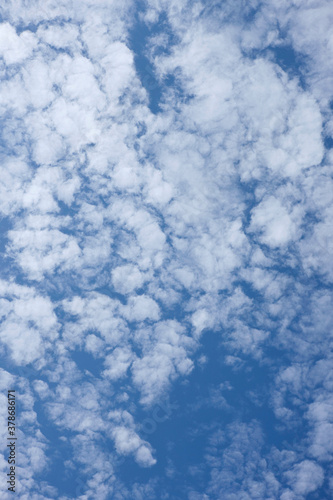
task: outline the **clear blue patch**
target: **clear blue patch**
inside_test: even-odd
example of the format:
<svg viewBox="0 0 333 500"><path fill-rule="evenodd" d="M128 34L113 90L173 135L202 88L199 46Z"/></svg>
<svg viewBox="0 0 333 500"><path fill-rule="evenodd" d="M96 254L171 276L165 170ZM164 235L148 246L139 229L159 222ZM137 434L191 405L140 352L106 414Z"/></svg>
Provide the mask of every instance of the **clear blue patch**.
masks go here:
<svg viewBox="0 0 333 500"><path fill-rule="evenodd" d="M103 359L93 357L91 354L83 350L77 350L71 352L71 358L76 364L78 368L82 374L86 374L86 372L90 372L94 377L98 378L101 374L101 372L104 368L103 363Z"/></svg>
<svg viewBox="0 0 333 500"><path fill-rule="evenodd" d="M301 86L304 88L306 87L306 83L304 73L306 66L306 57L296 52L292 46L293 45L285 45L283 46L269 47L269 52L273 53L275 61L289 76L298 78Z"/></svg>
<svg viewBox="0 0 333 500"><path fill-rule="evenodd" d="M125 458L124 463L119 466L118 473L125 484L129 485L136 481L146 481L150 478L159 478L158 497L165 491L172 492L174 498L187 498L188 489L204 492L209 482L211 469L206 462L205 456L209 446L209 437L215 432L236 421L246 423L255 420L261 425L264 435L264 443L261 454L268 457L272 447L292 450L306 434L302 426L290 430L281 426L268 403L275 372L267 365L257 363L251 359L243 356L244 366L236 370L224 363L226 348L223 342L223 332L207 332L202 339L202 348L199 353L207 356L209 362L201 367L197 365L187 381L174 382L168 398L154 405L147 411L138 408L135 419L141 423L141 436L149 441L155 450L157 464L150 469L141 469L132 458ZM191 467L200 467L201 473L193 475L190 472ZM166 470L171 464L175 471L168 477ZM278 352L280 361L282 353ZM278 468L275 473L281 474Z"/></svg>
<svg viewBox="0 0 333 500"><path fill-rule="evenodd" d="M143 3L139 3L134 25L129 33L129 44L131 49L134 53L134 59L136 71L141 81L142 86L146 89L149 99L149 107L152 113L156 114L162 111L163 97L170 88L179 97L186 98L179 83L176 79L174 75L167 75L161 83L157 77L153 66L148 57L148 45L150 40L153 36L162 34L167 37L168 43L154 47L154 55L169 54L176 39L168 24L167 18L165 14L161 14L157 22L148 27L144 22L140 20L139 15Z"/></svg>
<svg viewBox="0 0 333 500"><path fill-rule="evenodd" d="M146 90L149 98L149 106L154 115L160 111L160 103L162 95L162 88L155 75L154 69L146 54L148 40L151 35L151 31L147 27L137 16L136 21L129 35L129 42L131 50L134 52L134 60L136 71L140 79L143 86Z"/></svg>
<svg viewBox="0 0 333 500"><path fill-rule="evenodd" d="M327 135L324 139L324 147L327 149L332 149L333 147L333 138L328 136Z"/></svg>
<svg viewBox="0 0 333 500"><path fill-rule="evenodd" d="M2 259L4 256L5 251L8 240L7 234L10 229L12 229L12 225L10 219L7 217L2 217L4 218L0 218L0 258Z"/></svg>

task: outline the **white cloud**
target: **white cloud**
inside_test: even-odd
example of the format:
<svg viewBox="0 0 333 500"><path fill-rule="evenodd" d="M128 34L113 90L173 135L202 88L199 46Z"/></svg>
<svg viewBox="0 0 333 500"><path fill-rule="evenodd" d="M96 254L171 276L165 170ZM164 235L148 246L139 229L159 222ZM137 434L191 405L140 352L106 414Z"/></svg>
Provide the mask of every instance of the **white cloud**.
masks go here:
<svg viewBox="0 0 333 500"><path fill-rule="evenodd" d="M295 493L299 495L307 495L311 492L315 490L322 485L324 477L323 469L317 464L309 460L305 460L298 464L293 467L292 471L286 473L290 483Z"/></svg>
<svg viewBox="0 0 333 500"><path fill-rule="evenodd" d="M260 240L265 244L273 248L285 245L294 240L297 236L297 227L293 220L291 215L276 197L271 196L263 201L252 210L251 225L251 231L260 231Z"/></svg>
<svg viewBox="0 0 333 500"><path fill-rule="evenodd" d="M133 292L135 289L139 288L143 285L144 281L144 277L136 265L126 265L117 267L112 271L112 282L117 292L125 294Z"/></svg>
<svg viewBox="0 0 333 500"><path fill-rule="evenodd" d="M8 23L2 23L0 26L0 55L4 58L6 63L10 65L11 64L19 63L30 56L36 45L36 40L34 35L28 31L23 31L20 36L17 35L14 27Z"/></svg>
<svg viewBox="0 0 333 500"><path fill-rule="evenodd" d="M52 344L58 337L58 331L59 327L52 303L49 298L40 296L30 287L24 287L1 281L0 287L3 298L1 299L2 305L2 322L0 328L0 335L2 343L7 346L11 356L17 365L24 365L32 362L38 359L43 359L46 350L50 348Z"/></svg>
<svg viewBox="0 0 333 500"><path fill-rule="evenodd" d="M158 304L154 300L149 297L145 295L140 295L138 296L129 298L128 305L123 307L123 312L125 317L130 321L142 321L147 319L154 320L158 320L160 316L160 312Z"/></svg>
<svg viewBox="0 0 333 500"><path fill-rule="evenodd" d="M72 45L76 45L78 42L78 38L79 32L78 27L68 24L63 26L51 25L41 25L37 31L37 35L44 41L57 49L62 48L71 48Z"/></svg>
<svg viewBox="0 0 333 500"><path fill-rule="evenodd" d="M324 392L314 402L309 405L307 417L314 427L310 433L311 439L311 445L309 449L311 455L321 460L331 460L333 455L333 412L332 399L328 394ZM323 373L322 376L326 376Z"/></svg>
<svg viewBox="0 0 333 500"><path fill-rule="evenodd" d="M149 467L155 464L156 462L152 455L152 450L148 443L142 440L135 431L133 425L133 417L127 412L115 412L109 414L109 417L115 421L123 425L113 425L111 430L113 438L115 442L115 446L119 454L126 454L133 453L138 464L144 467Z"/></svg>
<svg viewBox="0 0 333 500"><path fill-rule="evenodd" d="M146 338L146 334L142 333L137 336L138 343L143 345L144 350L144 354L141 358L137 358L132 365L133 382L140 390L142 395L141 400L143 404L149 405L169 387L170 382L180 374L185 375L189 374L193 367L193 363L188 356L188 352L196 346L191 338L184 335L182 327L176 321L167 321L156 326L152 334L150 339Z"/></svg>
<svg viewBox="0 0 333 500"><path fill-rule="evenodd" d="M127 348L116 348L112 353L106 356L104 364L105 364L106 368L103 373L104 376L112 380L116 380L124 376L133 359L133 353Z"/></svg>
<svg viewBox="0 0 333 500"><path fill-rule="evenodd" d="M76 263L81 251L77 243L74 238L65 234L58 230L45 230L13 230L9 232L11 243L11 249L18 254L18 262L31 279L42 280L44 273L53 273L60 264L66 269L70 269L76 266Z"/></svg>
<svg viewBox="0 0 333 500"><path fill-rule="evenodd" d="M1 348L17 366L33 363L33 389L48 412L50 422L69 432L68 444L72 446L71 467L90 472L79 498L155 498L150 483L126 488L116 478L112 465L116 453L132 456L141 467L156 463L150 445L142 440L135 419L137 389L144 410L168 390L175 378L188 376L194 366L191 358L205 329L215 330L225 348L225 364L240 372L247 364L247 356L275 370L275 360L263 358L266 346L288 351L290 363L280 368L267 403L273 407L281 426L295 426L306 417L310 431L299 444L299 455L280 453L290 490L280 485L256 446L263 442L259 423L234 423L210 441L211 480L202 498L223 493L226 499L243 498L293 498L319 489L325 472L314 460L329 460L332 455L332 418L328 394L331 389L329 350L330 300L328 291L307 297L319 273L325 285L331 281L332 219L331 155L324 151L322 133L331 133L331 35L329 2L251 2L245 6L227 1L223 5L159 0L146 2L141 18L152 28L159 18L165 20L162 36L148 35L143 51L149 57L161 89L160 111L154 115L148 107L149 97L136 71L135 56L130 44L130 31L135 14L133 2L86 1L80 2L6 2L0 27L2 140L3 156L0 167L0 210L9 221L5 254L9 274L25 285L1 281ZM46 464L44 439L28 426L36 420L31 392L25 399L27 410L22 421L31 430L24 458L23 495L47 495L33 475ZM275 62L274 49L290 45L297 56L306 56L301 77L289 74ZM81 350L93 357L98 376L80 369L71 354ZM105 436L115 441L115 453L100 445ZM114 413L106 427L105 411ZM252 20L251 7L259 8ZM180 321L165 320L176 315Z"/></svg>

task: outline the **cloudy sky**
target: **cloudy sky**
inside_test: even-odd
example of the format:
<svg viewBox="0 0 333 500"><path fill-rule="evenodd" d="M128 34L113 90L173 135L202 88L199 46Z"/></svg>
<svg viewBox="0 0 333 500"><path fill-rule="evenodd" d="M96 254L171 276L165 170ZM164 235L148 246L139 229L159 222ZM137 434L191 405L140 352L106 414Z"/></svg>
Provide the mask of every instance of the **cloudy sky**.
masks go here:
<svg viewBox="0 0 333 500"><path fill-rule="evenodd" d="M3 0L0 10L0 156L0 307L1 461L0 488L2 500L14 497L7 489L7 389L17 389L17 498L25 500L180 500L327 499L333 497L333 362L331 332L333 317L333 4L329 0Z"/></svg>

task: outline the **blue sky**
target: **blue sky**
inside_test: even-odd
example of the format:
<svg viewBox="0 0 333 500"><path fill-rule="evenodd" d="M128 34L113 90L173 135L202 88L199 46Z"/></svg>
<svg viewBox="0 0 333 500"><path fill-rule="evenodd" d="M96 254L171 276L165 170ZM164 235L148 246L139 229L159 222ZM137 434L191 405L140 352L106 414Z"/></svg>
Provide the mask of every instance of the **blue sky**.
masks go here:
<svg viewBox="0 0 333 500"><path fill-rule="evenodd" d="M332 378L333 244L333 73L333 7L328 0L223 1L103 0L24 2L5 2L0 9L0 106L1 110L0 217L0 376L2 405L0 490L2 499L12 498L7 490L6 409L7 390L15 387L17 396L17 498L29 500L147 500L295 500L332 498L333 416Z"/></svg>

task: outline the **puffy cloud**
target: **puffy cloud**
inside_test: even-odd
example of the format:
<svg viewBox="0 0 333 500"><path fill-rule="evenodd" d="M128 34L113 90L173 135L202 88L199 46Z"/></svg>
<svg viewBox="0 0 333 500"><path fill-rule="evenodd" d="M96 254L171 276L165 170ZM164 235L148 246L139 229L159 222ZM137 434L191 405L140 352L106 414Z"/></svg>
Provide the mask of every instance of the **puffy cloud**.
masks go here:
<svg viewBox="0 0 333 500"><path fill-rule="evenodd" d="M260 240L265 244L273 248L286 245L287 244L295 239L297 234L297 227L287 209L283 206L279 200L272 196L267 199L262 201L259 205L252 210L251 225L251 230L260 233Z"/></svg>
<svg viewBox="0 0 333 500"><path fill-rule="evenodd" d="M222 346L226 373L243 374L267 367L270 390L249 392L267 408L274 408L279 432L299 430L293 451L271 447L260 423L246 420L241 407L234 408L230 398L215 394L215 409L222 406L234 420L212 434L200 470L206 470L209 484L186 491L192 499L223 495L227 498L296 498L326 487L326 462L332 459L331 368L329 328L331 324L332 156L327 147L332 134L330 5L326 0L281 2L200 2L150 0L139 8L132 1L87 1L79 2L8 2L3 6L0 33L1 108L2 116L0 182L0 211L5 218L3 255L5 278L1 283L1 353L9 356L13 375L3 373L4 383L11 384L18 372L25 378L22 426L27 433L22 461L22 498L61 497L61 493L35 479L36 472L48 464L44 437L36 431L35 397L50 423L59 428L70 451L66 468L86 473L85 484L74 494L80 498L167 498L159 479L124 486L117 475L117 455L133 457L139 466L150 467L156 463L150 444L143 439L138 421L179 377L195 376L193 351L205 348L205 332L210 329ZM153 90L140 68L142 60L149 60L157 86ZM282 63L278 56L285 50L296 63ZM138 27L143 28L141 48L134 40ZM150 103L159 94L158 112ZM212 359L200 351L199 360Z"/></svg>
<svg viewBox="0 0 333 500"><path fill-rule="evenodd" d="M14 362L21 366L30 363L39 359L43 360L47 350L51 348L52 344L58 337L59 326L54 311L54 307L49 298L38 295L34 289L30 287L21 286L6 282L2 280L0 283L2 309L1 316L1 341L7 348Z"/></svg>
<svg viewBox="0 0 333 500"><path fill-rule="evenodd" d="M131 265L126 265L120 266L112 270L112 282L117 292L125 294L132 292L136 289L141 287L144 282L144 277L140 271L137 266Z"/></svg>
<svg viewBox="0 0 333 500"><path fill-rule="evenodd" d="M128 305L123 308L124 312L124 316L130 321L142 321L148 319L154 320L158 320L160 316L158 304L152 299L144 295L129 298Z"/></svg>
<svg viewBox="0 0 333 500"><path fill-rule="evenodd" d="M117 411L109 413L109 418L115 421L111 431L117 451L121 454L125 454L134 453L135 459L142 467L149 467L155 464L156 462L152 455L152 450L149 444L140 438L138 434L135 431L133 417L127 412L122 412Z"/></svg>
<svg viewBox="0 0 333 500"><path fill-rule="evenodd" d="M130 365L133 358L133 354L130 350L126 348L122 349L117 347L112 353L106 357L105 361L105 365L107 368L104 372L104 376L105 376L113 380L123 377L126 373L127 370Z"/></svg>
<svg viewBox="0 0 333 500"><path fill-rule="evenodd" d="M32 52L36 45L36 37L29 31L24 31L18 36L15 29L10 23L2 23L0 26L0 54L8 65L20 63L31 55Z"/></svg>
<svg viewBox="0 0 333 500"><path fill-rule="evenodd" d="M125 427L119 427L114 428L113 432L115 441L115 445L118 452L122 454L127 454L131 452L135 451L136 461L137 459L138 463L144 466L150 466L155 464L156 460L152 456L150 449L146 445L141 445L141 441L137 434L130 430Z"/></svg>
<svg viewBox="0 0 333 500"><path fill-rule="evenodd" d="M294 492L299 495L306 495L315 490L322 485L324 477L323 469L317 464L308 460L304 460L304 461L294 466L292 471L286 473L286 475L289 479L289 481L292 485Z"/></svg>
<svg viewBox="0 0 333 500"><path fill-rule="evenodd" d="M193 363L188 356L188 351L190 352L195 346L193 340L185 335L180 325L174 321L167 321L156 326L149 339L143 334L138 334L138 343L142 345L144 352L142 357L138 358L134 361L131 369L133 374L133 382L140 390L142 395L141 400L143 404L150 405L162 393L167 389L170 383L178 374L185 375L190 373L193 367Z"/></svg>

